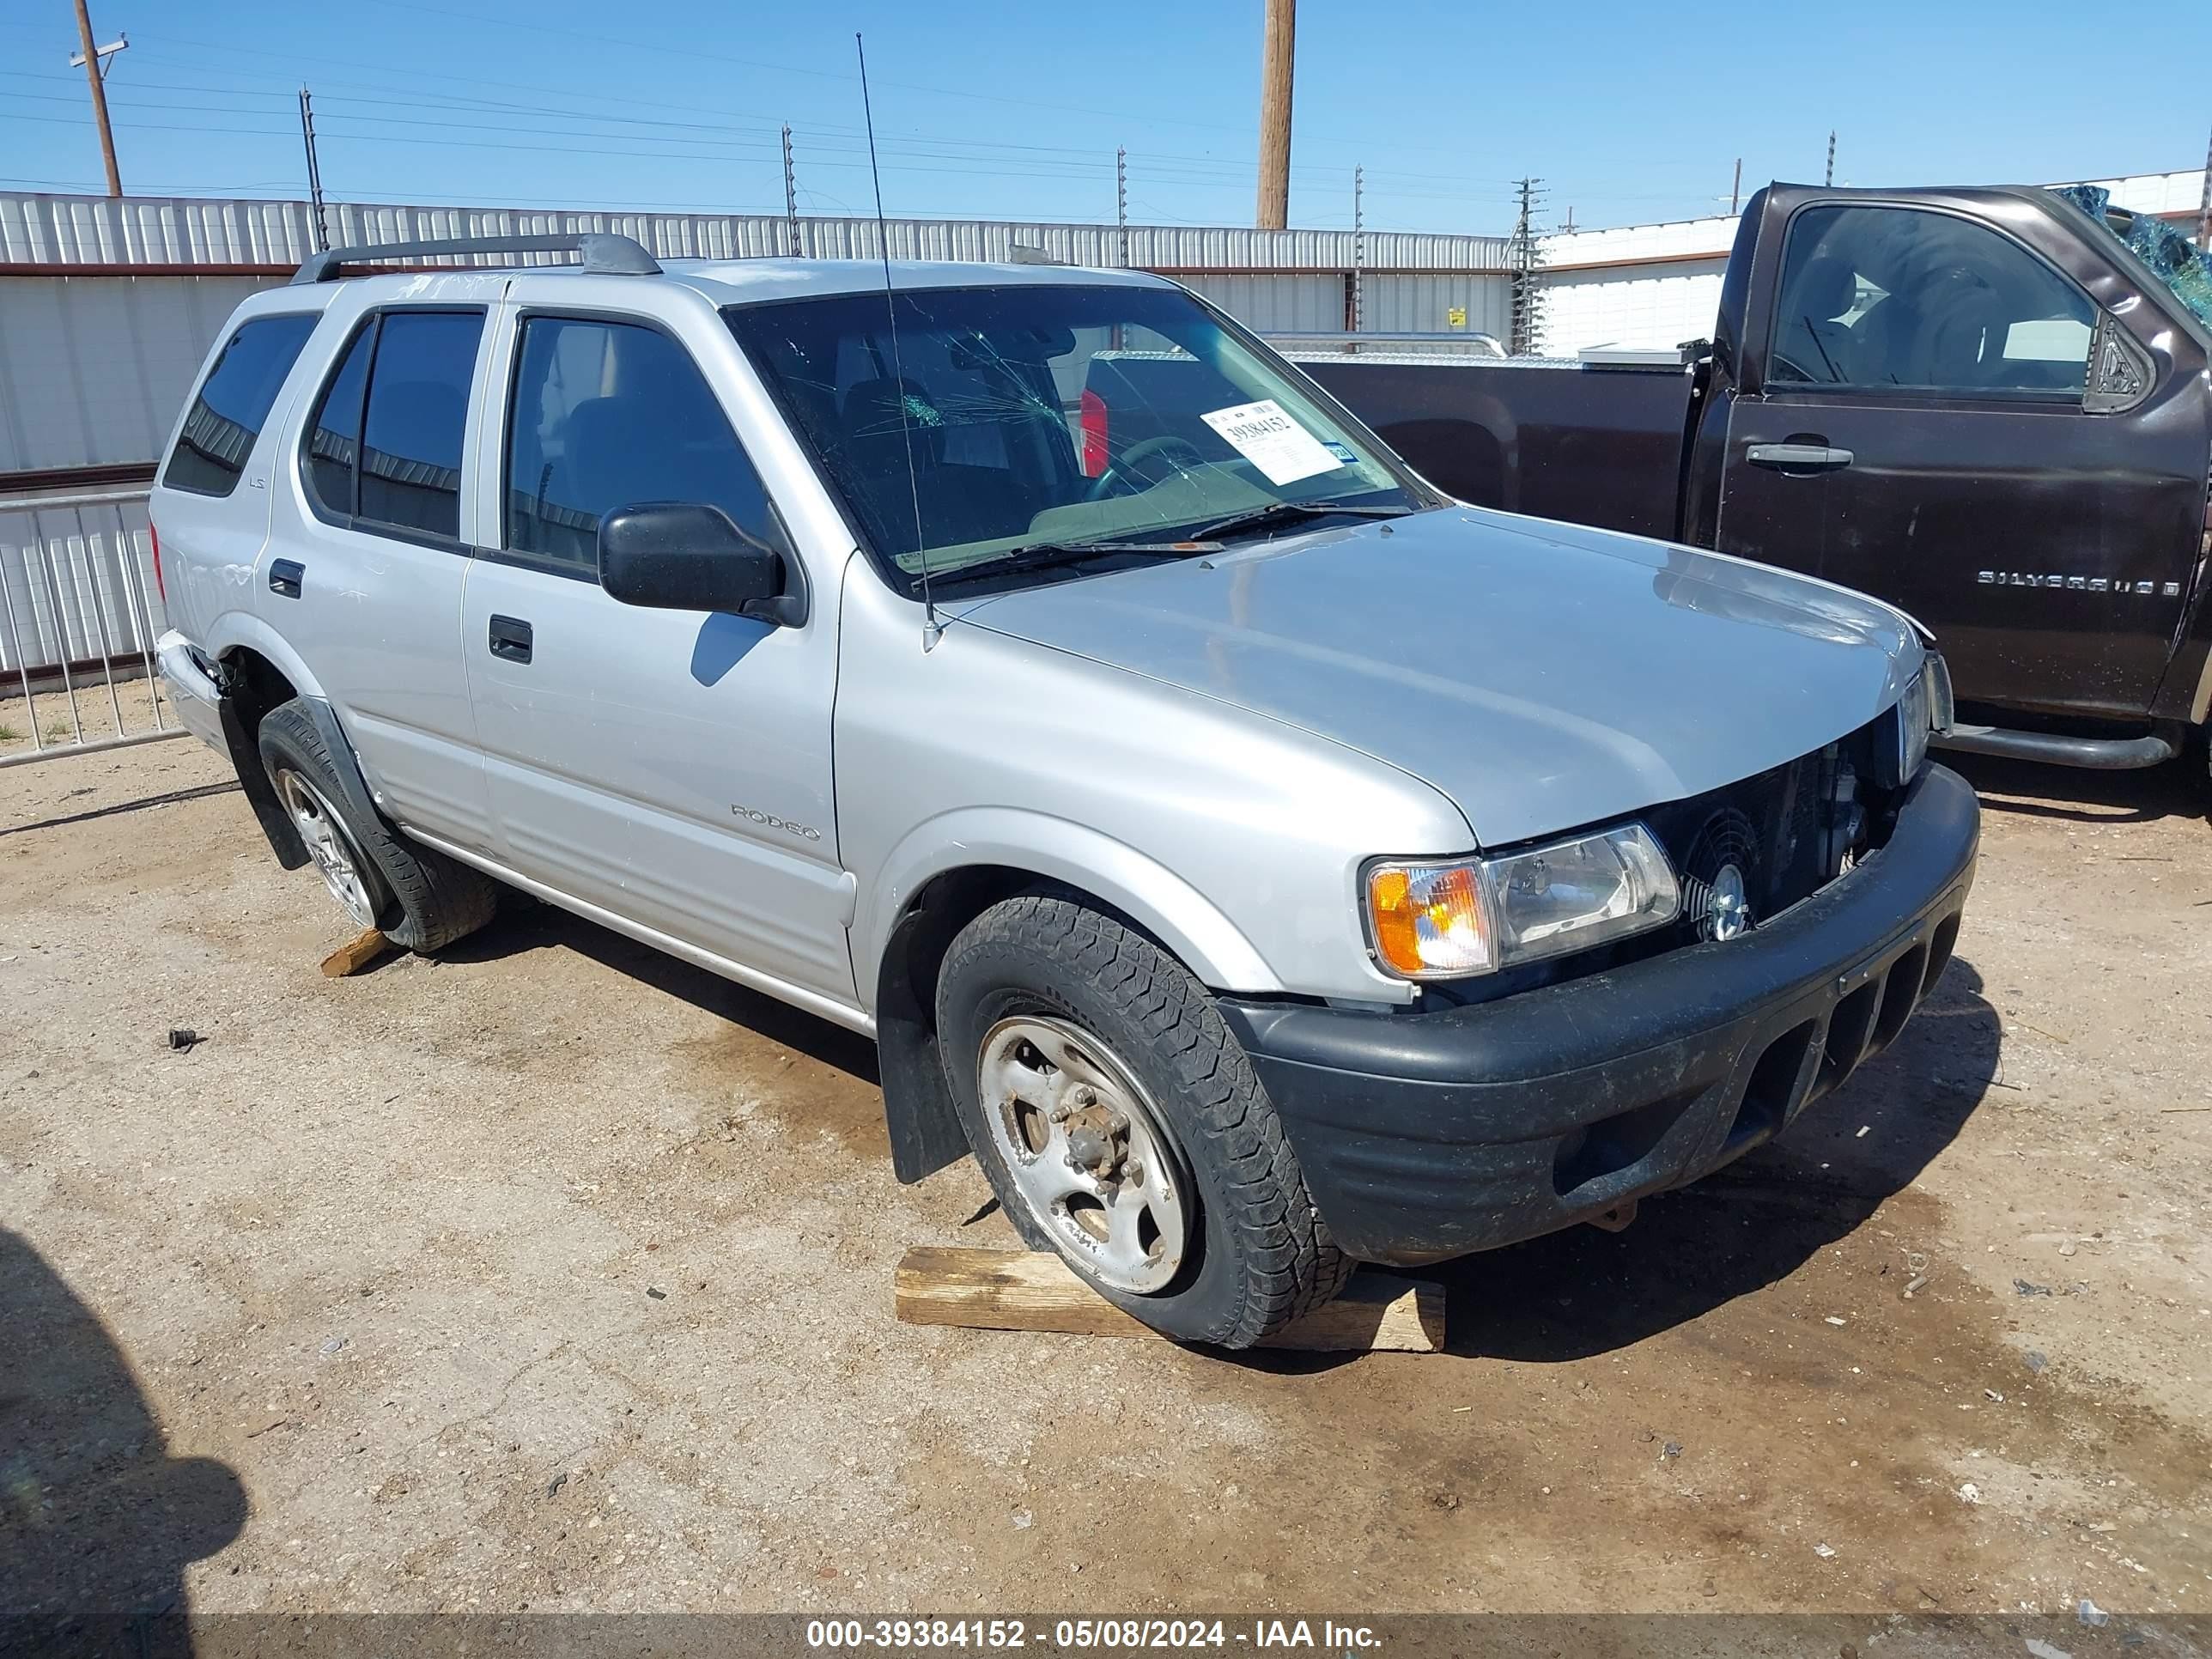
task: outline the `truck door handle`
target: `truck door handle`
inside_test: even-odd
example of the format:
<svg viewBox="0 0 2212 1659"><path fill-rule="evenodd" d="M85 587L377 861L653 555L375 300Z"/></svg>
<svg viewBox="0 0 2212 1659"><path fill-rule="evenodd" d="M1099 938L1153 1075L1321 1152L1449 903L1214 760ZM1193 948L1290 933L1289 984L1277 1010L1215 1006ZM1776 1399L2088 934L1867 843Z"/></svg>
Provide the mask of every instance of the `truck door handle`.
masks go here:
<svg viewBox="0 0 2212 1659"><path fill-rule="evenodd" d="M268 580L270 590L279 596L295 599L301 597L304 568L300 562L288 560L275 560L270 564Z"/></svg>
<svg viewBox="0 0 2212 1659"><path fill-rule="evenodd" d="M533 639L532 624L526 621L495 614L489 617L489 644L491 654L504 660L526 664L532 661Z"/></svg>
<svg viewBox="0 0 2212 1659"><path fill-rule="evenodd" d="M1747 450L1747 459L1753 465L1787 471L1812 471L1843 469L1850 465L1855 459L1850 450L1818 445L1796 443L1753 444Z"/></svg>

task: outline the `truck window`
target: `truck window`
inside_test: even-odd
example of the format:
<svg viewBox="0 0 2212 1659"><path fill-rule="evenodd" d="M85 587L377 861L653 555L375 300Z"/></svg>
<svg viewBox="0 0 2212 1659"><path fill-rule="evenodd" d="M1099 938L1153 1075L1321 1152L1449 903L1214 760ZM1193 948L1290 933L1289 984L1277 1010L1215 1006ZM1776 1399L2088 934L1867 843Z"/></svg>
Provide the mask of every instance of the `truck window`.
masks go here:
<svg viewBox="0 0 2212 1659"><path fill-rule="evenodd" d="M307 439L305 474L309 494L326 514L353 521L365 531L383 526L452 540L459 537L459 489L467 405L485 313L480 310L453 312L386 312L365 319L316 405Z"/></svg>
<svg viewBox="0 0 2212 1659"><path fill-rule="evenodd" d="M319 319L313 314L289 314L248 320L232 335L202 386L183 423L162 477L164 487L216 496L232 494L283 384Z"/></svg>
<svg viewBox="0 0 2212 1659"><path fill-rule="evenodd" d="M1767 378L1770 383L1948 391L1968 395L2027 393L2078 400L2085 386L2094 304L2073 282L2021 246L1985 227L1944 214L1889 207L1819 206L1800 212L1790 223Z"/></svg>
<svg viewBox="0 0 2212 1659"><path fill-rule="evenodd" d="M599 520L615 508L649 501L701 503L720 507L747 536L781 552L790 550L763 487L709 386L683 346L653 327L602 320L532 315L524 321L507 434L505 539L507 550L596 572Z"/></svg>

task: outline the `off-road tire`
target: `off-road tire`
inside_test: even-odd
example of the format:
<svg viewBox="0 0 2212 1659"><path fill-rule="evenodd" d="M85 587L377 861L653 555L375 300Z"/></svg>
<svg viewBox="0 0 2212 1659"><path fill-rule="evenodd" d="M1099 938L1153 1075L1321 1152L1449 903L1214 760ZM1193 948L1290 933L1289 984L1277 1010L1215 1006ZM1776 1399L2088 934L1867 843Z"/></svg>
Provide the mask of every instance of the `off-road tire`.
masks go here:
<svg viewBox="0 0 2212 1659"><path fill-rule="evenodd" d="M978 1094L979 1062L983 1036L1000 1019L1023 1013L1056 1016L1087 1030L1114 1051L1143 1085L1182 1159L1199 1211L1183 1267L1164 1291L1146 1296L1099 1286L1100 1293L1154 1329L1182 1341L1243 1349L1336 1296L1354 1265L1336 1249L1316 1212L1275 1109L1203 985L1157 944L1120 921L1054 892L1032 892L1000 902L972 921L953 940L938 975L936 1012L940 1054L969 1142L1006 1213L1032 1249L1058 1248L1030 1212L998 1152Z"/></svg>
<svg viewBox="0 0 2212 1659"><path fill-rule="evenodd" d="M349 787L339 768L353 768L352 756L332 757L317 723L296 698L269 712L260 721L257 746L273 781L280 766L291 768L310 781L334 811L357 851L364 856L363 876L378 908L378 927L398 946L422 952L435 951L486 926L495 915L498 884L433 848L407 840L380 814L358 804L363 793L356 772Z"/></svg>

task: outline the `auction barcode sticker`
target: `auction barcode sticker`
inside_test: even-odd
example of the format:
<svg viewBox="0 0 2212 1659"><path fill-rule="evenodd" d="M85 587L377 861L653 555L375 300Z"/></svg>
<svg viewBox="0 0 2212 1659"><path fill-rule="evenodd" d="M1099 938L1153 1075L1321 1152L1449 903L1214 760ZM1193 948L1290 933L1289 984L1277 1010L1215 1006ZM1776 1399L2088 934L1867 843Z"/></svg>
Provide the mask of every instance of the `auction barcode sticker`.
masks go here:
<svg viewBox="0 0 2212 1659"><path fill-rule="evenodd" d="M1200 418L1260 470L1271 483L1282 485L1346 465L1270 398L1201 414Z"/></svg>

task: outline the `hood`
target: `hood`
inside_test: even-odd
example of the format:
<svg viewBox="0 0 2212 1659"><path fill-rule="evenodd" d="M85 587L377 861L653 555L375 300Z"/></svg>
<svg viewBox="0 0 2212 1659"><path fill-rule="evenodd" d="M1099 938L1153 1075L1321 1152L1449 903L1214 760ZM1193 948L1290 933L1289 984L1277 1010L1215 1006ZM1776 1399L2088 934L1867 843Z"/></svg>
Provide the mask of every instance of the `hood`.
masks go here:
<svg viewBox="0 0 2212 1659"><path fill-rule="evenodd" d="M1817 749L1869 721L1899 697L1922 655L1914 628L1899 611L1850 591L1771 568L1658 542L1474 508L1456 507L1234 547L1212 558L1148 566L941 607L949 617L1133 672L1297 726L1362 751L1425 781L1459 806L1482 845L1499 846L1603 820L1733 782Z"/></svg>

